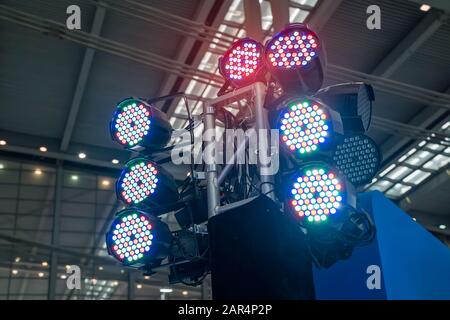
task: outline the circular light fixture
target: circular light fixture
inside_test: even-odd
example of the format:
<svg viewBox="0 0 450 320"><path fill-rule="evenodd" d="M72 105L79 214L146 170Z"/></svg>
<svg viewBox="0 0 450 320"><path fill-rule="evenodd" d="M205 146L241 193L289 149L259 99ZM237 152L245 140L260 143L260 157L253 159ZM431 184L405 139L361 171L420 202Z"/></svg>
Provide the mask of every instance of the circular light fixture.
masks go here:
<svg viewBox="0 0 450 320"><path fill-rule="evenodd" d="M379 169L381 161L381 153L376 143L368 136L361 134L357 134L355 135L346 135L342 137L340 142L335 145L332 157L334 162L337 167L346 177L350 182L356 186L363 185L372 181Z"/></svg>
<svg viewBox="0 0 450 320"><path fill-rule="evenodd" d="M169 141L171 137L172 128L165 114L160 111L143 100L133 98L129 98L120 102L117 107L114 116L110 123L110 132L113 139L125 148L132 149L149 147L155 149L165 146Z"/></svg>
<svg viewBox="0 0 450 320"><path fill-rule="evenodd" d="M172 237L167 225L153 216L143 211L132 209L126 209L119 212L113 222L109 231L106 236L107 249L110 254L124 265L143 265L147 264L158 263L168 255Z"/></svg>
<svg viewBox="0 0 450 320"><path fill-rule="evenodd" d="M43 146L42 145L39 149L40 151L45 153L46 152L48 151L47 147Z"/></svg>
<svg viewBox="0 0 450 320"><path fill-rule="evenodd" d="M81 159L85 159L86 158L86 154L82 152L78 154L78 157Z"/></svg>
<svg viewBox="0 0 450 320"><path fill-rule="evenodd" d="M241 87L254 82L260 71L263 67L264 62L263 61L264 47L257 41L249 38L245 38L235 42L232 46L219 60L219 70L223 77L235 87Z"/></svg>
<svg viewBox="0 0 450 320"><path fill-rule="evenodd" d="M298 28L290 28L281 32L272 38L266 47L266 56L268 64L271 68L286 69L299 69L309 64L313 59L317 58L319 42L317 35L310 30Z"/></svg>
<svg viewBox="0 0 450 320"><path fill-rule="evenodd" d="M113 159L110 161L114 164L119 164L119 160L117 159Z"/></svg>
<svg viewBox="0 0 450 320"><path fill-rule="evenodd" d="M290 211L298 218L302 221L311 224L324 222L338 214L344 208L350 203L354 208L356 204L356 200L353 190L344 177L335 169L330 167L324 163L318 163L316 164L309 164L302 167L294 174L290 181L288 188L287 205Z"/></svg>
<svg viewBox="0 0 450 320"><path fill-rule="evenodd" d="M6 140L0 140L0 146L5 146L7 144Z"/></svg>
<svg viewBox="0 0 450 320"><path fill-rule="evenodd" d="M278 119L278 127L280 131L280 136L281 142L289 151L294 152L298 156L310 154L318 150L324 149L334 137L335 133L340 133L341 131L336 119L340 116L317 100L302 98L290 100L287 104L287 107L281 110Z"/></svg>
<svg viewBox="0 0 450 320"><path fill-rule="evenodd" d="M269 72L276 78L285 91L298 94L312 94L321 88L323 81L324 60L320 57L323 52L321 43L316 33L303 24L296 23L287 26L284 30L274 35L265 45L265 63Z"/></svg>
<svg viewBox="0 0 450 320"><path fill-rule="evenodd" d="M144 158L135 158L127 163L120 176L116 184L116 193L119 199L129 205L137 205L135 206L154 204L158 205L170 203L178 200L178 196L177 187L172 177L160 167L151 161Z"/></svg>

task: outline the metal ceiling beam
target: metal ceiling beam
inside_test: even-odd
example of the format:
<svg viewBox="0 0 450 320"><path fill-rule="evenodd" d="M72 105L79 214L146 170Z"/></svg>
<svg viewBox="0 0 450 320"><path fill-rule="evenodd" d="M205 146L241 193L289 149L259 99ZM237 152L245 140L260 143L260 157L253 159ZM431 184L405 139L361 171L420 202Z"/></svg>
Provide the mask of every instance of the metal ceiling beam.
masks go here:
<svg viewBox="0 0 450 320"><path fill-rule="evenodd" d="M286 25L289 24L289 0L270 0L271 9L273 18L273 20L272 24L274 28L275 32L278 32L285 28Z"/></svg>
<svg viewBox="0 0 450 320"><path fill-rule="evenodd" d="M264 34L262 28L262 21L261 8L259 0L243 0L244 14L245 18L244 25L245 30L246 28L246 33L247 37L254 39L261 42L264 40Z"/></svg>
<svg viewBox="0 0 450 320"><path fill-rule="evenodd" d="M327 22L338 8L344 0L322 0L320 4L314 10L311 14L307 19L307 24L316 32L320 32L321 29L323 29Z"/></svg>
<svg viewBox="0 0 450 320"><path fill-rule="evenodd" d="M91 48L87 48L85 52L76 87L72 101L68 117L67 118L65 127L61 142L60 149L62 151L67 151L73 132L86 86L91 68L93 60L95 54L95 50ZM103 25L106 8L98 6L96 9L91 31L91 35L99 36Z"/></svg>
<svg viewBox="0 0 450 320"><path fill-rule="evenodd" d="M449 16L438 10L431 10L403 39L388 55L384 57L382 61L373 69L372 74L388 78L397 71L413 53L434 34ZM430 108L425 108L423 111L412 119L409 124L425 128L436 119L446 112L442 109L434 110L430 113ZM385 160L389 158L411 140L410 138L400 138L394 136L385 141L381 147Z"/></svg>
<svg viewBox="0 0 450 320"><path fill-rule="evenodd" d="M178 61L186 61L190 51L195 43L195 39L190 37L185 37L180 44L180 48L177 52L175 59ZM193 20L202 23L206 20L207 16L210 11L214 1L203 0L198 9ZM159 96L163 96L169 94L176 81L178 77L173 74L168 74L163 81L159 91Z"/></svg>
<svg viewBox="0 0 450 320"><path fill-rule="evenodd" d="M418 7L419 9L422 4L427 4L431 6L433 8L435 8L449 12L450 12L450 1L446 0L410 0L410 1L418 4L417 8Z"/></svg>
<svg viewBox="0 0 450 320"><path fill-rule="evenodd" d="M432 9L422 19L397 45L388 55L383 58L383 59L372 72L371 74L388 78L399 69L399 68L408 58L414 54L418 48L422 45L445 23L448 18L448 14L438 10Z"/></svg>
<svg viewBox="0 0 450 320"><path fill-rule="evenodd" d="M224 0L220 8L211 25L213 27L218 28L220 24L223 20L233 0ZM199 49L196 49L195 56L190 64L192 66L197 68L209 47L209 43L204 42L200 44ZM171 92L175 87L177 81L181 81L181 83L177 89L176 87L176 91L181 92L185 91L188 85L191 80L189 79L176 77L175 81L174 81L172 86L169 87L167 94ZM174 99L170 104L167 110L167 113L170 117L174 112L176 105L175 101L178 101L178 99ZM188 54L192 54L195 49L196 42L194 42L189 48ZM212 6L205 16L205 19L201 22L205 22L206 18L210 13ZM208 1L207 2L213 3L216 1ZM164 95L163 91L161 95Z"/></svg>

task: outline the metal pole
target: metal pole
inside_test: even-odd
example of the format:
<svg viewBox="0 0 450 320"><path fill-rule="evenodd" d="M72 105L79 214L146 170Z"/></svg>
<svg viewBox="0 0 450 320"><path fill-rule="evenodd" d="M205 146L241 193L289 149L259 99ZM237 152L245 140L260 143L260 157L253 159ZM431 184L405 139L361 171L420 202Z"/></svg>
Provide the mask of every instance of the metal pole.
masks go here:
<svg viewBox="0 0 450 320"><path fill-rule="evenodd" d="M207 190L208 208L208 218L211 218L217 214L217 208L220 204L219 199L219 194L217 176L217 165L215 160L216 132L215 117L214 108L212 105L205 103L204 106L204 139L206 136L205 146L204 153L203 151L204 156L206 173ZM214 155L212 151L212 150L214 150Z"/></svg>
<svg viewBox="0 0 450 320"><path fill-rule="evenodd" d="M128 287L127 296L128 300L134 300L135 298L135 283L136 275L134 271L130 270L128 272Z"/></svg>
<svg viewBox="0 0 450 320"><path fill-rule="evenodd" d="M266 91L266 87L263 83L257 82L255 85L255 110L256 126L258 137L258 167L260 174L260 187L261 193L265 195L274 200L274 182L273 175L268 175L265 169L266 169L270 166L266 163L262 163L261 160L263 151L265 155L266 160L270 154L269 141L269 134L270 127L268 123L267 116L267 112L264 107L264 103Z"/></svg>
<svg viewBox="0 0 450 320"><path fill-rule="evenodd" d="M56 175L55 192L54 207L54 211L52 229L52 246L59 246L60 227L61 205L62 192L63 174L63 167L61 162L58 162L57 166ZM47 294L48 300L55 300L56 284L58 264L58 258L57 253L52 247L50 258L50 270L48 282L48 290Z"/></svg>

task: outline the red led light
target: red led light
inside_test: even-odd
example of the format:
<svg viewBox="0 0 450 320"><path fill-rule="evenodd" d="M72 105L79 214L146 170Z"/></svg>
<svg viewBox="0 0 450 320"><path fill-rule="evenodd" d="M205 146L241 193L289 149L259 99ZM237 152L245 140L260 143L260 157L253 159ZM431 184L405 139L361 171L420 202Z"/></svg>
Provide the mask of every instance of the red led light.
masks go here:
<svg viewBox="0 0 450 320"><path fill-rule="evenodd" d="M263 63L262 59L263 49L261 44L254 40L246 38L238 41L225 53L220 62L220 71L225 78L235 84L243 84L253 80L258 70L262 67Z"/></svg>

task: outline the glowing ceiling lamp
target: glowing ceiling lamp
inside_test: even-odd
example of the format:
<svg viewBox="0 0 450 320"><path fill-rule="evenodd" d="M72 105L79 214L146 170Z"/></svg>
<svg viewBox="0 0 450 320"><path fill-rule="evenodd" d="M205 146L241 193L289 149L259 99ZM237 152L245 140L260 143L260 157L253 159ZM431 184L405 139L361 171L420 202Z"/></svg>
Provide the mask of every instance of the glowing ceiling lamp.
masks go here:
<svg viewBox="0 0 450 320"><path fill-rule="evenodd" d="M161 260L167 257L169 252L172 240L172 236L167 225L155 217L143 211L132 209L126 209L117 213L109 231L106 235L106 243L109 254L119 261L124 265L131 266L154 265L160 264Z"/></svg>
<svg viewBox="0 0 450 320"><path fill-rule="evenodd" d="M153 149L159 149L165 146L169 142L173 130L165 114L158 109L140 99L129 98L120 102L117 107L114 115L110 123L110 131L112 138L122 146L128 149L138 150L146 148Z"/></svg>
<svg viewBox="0 0 450 320"><path fill-rule="evenodd" d="M278 81L282 86L285 91L300 94L306 93L310 94L319 90L323 82L324 60L322 46L317 35L304 24L291 24L283 30L272 37L265 45L265 58L267 69Z"/></svg>
<svg viewBox="0 0 450 320"><path fill-rule="evenodd" d="M128 205L140 206L159 205L167 204L178 200L178 193L176 183L169 173L166 172L154 163L144 158L136 158L129 161L125 166L116 184L116 193L119 199Z"/></svg>

